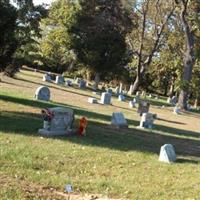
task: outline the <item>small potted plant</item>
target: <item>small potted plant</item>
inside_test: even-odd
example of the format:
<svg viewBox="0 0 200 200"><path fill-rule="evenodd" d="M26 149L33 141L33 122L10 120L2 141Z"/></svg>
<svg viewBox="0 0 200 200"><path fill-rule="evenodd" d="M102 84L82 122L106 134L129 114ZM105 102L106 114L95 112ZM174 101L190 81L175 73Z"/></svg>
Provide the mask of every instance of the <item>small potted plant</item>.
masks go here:
<svg viewBox="0 0 200 200"><path fill-rule="evenodd" d="M43 128L47 130L50 128L50 123L52 119L54 116L51 110L47 108L48 109L42 109L41 114L42 112L43 122Z"/></svg>

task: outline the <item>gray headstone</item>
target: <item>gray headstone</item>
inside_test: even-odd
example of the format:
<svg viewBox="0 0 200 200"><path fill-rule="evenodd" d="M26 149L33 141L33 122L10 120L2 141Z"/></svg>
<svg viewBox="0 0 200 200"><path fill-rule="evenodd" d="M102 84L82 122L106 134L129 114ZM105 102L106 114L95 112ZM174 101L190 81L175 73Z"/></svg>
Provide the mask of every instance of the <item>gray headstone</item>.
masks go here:
<svg viewBox="0 0 200 200"><path fill-rule="evenodd" d="M49 88L44 86L40 86L40 87L36 89L35 96L36 99L38 100L49 101L50 99L50 92Z"/></svg>
<svg viewBox="0 0 200 200"><path fill-rule="evenodd" d="M59 75L60 76L56 76L56 78L55 83L58 84L64 84L65 80L64 81L64 77Z"/></svg>
<svg viewBox="0 0 200 200"><path fill-rule="evenodd" d="M46 136L55 136L64 135L68 135L72 133L72 131L71 129L73 124L74 118L74 113L72 109L59 107L54 107L56 108L50 108L49 111L51 111L53 117L52 118L49 122L45 121L43 122L48 123L49 123L49 126L45 126L43 129L39 129L39 134Z"/></svg>
<svg viewBox="0 0 200 200"><path fill-rule="evenodd" d="M79 84L79 88L83 89L86 88L86 81L84 80L80 80Z"/></svg>
<svg viewBox="0 0 200 200"><path fill-rule="evenodd" d="M95 98L90 97L89 99L88 97L88 102L92 104L97 103L98 103L97 99Z"/></svg>
<svg viewBox="0 0 200 200"><path fill-rule="evenodd" d="M114 112L112 115L111 125L112 125L117 128L128 128L128 124L126 119L125 119L123 114L120 112Z"/></svg>
<svg viewBox="0 0 200 200"><path fill-rule="evenodd" d="M173 110L173 113L178 115L179 113L180 115L180 110L179 106L175 106Z"/></svg>
<svg viewBox="0 0 200 200"><path fill-rule="evenodd" d="M73 85L71 80L66 80L66 86L72 86Z"/></svg>
<svg viewBox="0 0 200 200"><path fill-rule="evenodd" d="M111 105L111 94L107 92L104 92L103 94L102 92L101 99L100 103L109 105L110 103Z"/></svg>
<svg viewBox="0 0 200 200"><path fill-rule="evenodd" d="M176 96L173 96L171 99L171 103L174 105L176 105L178 100Z"/></svg>
<svg viewBox="0 0 200 200"><path fill-rule="evenodd" d="M106 91L112 95L112 89L110 88L109 87Z"/></svg>
<svg viewBox="0 0 200 200"><path fill-rule="evenodd" d="M140 128L152 128L153 127L153 123L155 119L154 116L154 114L150 113L143 113L141 119L140 124Z"/></svg>
<svg viewBox="0 0 200 200"><path fill-rule="evenodd" d="M43 81L50 82L51 82L51 76L48 74L44 74L43 77Z"/></svg>
<svg viewBox="0 0 200 200"><path fill-rule="evenodd" d="M79 84L82 79L80 78L76 78L75 81L76 84Z"/></svg>
<svg viewBox="0 0 200 200"><path fill-rule="evenodd" d="M121 94L119 92L120 89L118 85L115 89L115 94L117 95Z"/></svg>
<svg viewBox="0 0 200 200"><path fill-rule="evenodd" d="M118 101L124 101L125 99L125 98L121 93L118 97Z"/></svg>
<svg viewBox="0 0 200 200"><path fill-rule="evenodd" d="M135 108L136 106L134 101L130 101L129 104L130 109L131 108Z"/></svg>
<svg viewBox="0 0 200 200"><path fill-rule="evenodd" d="M159 161L169 163L175 162L176 160L176 155L173 145L169 144L166 144L162 146L160 150Z"/></svg>

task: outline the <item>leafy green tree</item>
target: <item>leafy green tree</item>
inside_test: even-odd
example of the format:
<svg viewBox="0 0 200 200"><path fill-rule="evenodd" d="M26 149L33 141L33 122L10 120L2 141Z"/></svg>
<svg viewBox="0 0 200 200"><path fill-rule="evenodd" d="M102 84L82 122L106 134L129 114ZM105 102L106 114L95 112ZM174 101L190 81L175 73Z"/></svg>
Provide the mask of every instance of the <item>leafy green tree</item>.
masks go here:
<svg viewBox="0 0 200 200"><path fill-rule="evenodd" d="M132 25L128 11L121 2L120 0L111 1L99 0L80 0L79 3L80 9L78 9L76 13L75 18L69 31L70 35L70 41L71 47L76 53L78 62L93 70L96 75L95 79L96 85L100 81L100 77L103 73L108 72L116 71L116 69L126 66L129 60L129 55L127 50L126 37L127 33L131 31Z"/></svg>

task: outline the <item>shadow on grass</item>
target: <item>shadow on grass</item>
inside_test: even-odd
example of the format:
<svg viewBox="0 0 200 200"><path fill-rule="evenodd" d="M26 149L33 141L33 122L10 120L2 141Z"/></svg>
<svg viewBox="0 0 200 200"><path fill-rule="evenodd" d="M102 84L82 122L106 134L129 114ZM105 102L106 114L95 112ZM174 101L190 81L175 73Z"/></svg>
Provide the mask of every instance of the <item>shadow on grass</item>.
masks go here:
<svg viewBox="0 0 200 200"><path fill-rule="evenodd" d="M78 92L72 91L67 89L67 86L65 87L61 85L57 85L59 86L57 87L51 84L53 84L51 81L49 85L47 84L44 83L46 82L40 83L36 82L21 78L17 77L15 77L15 79L21 81L31 83L37 85L41 85L51 88L66 92L68 92L79 95L87 97L91 97L92 95L91 96L89 95L83 94ZM75 89L79 89L78 86L74 86L71 88ZM91 91L93 90L87 89L83 89L83 91ZM64 88L66 89L63 89Z"/></svg>
<svg viewBox="0 0 200 200"><path fill-rule="evenodd" d="M78 107L70 107L75 110L75 115L85 116L89 118L89 124L87 130L87 136L82 138L78 137L58 137L62 140L67 140L72 142L84 145L102 147L123 151L137 151L153 153L159 154L160 147L164 144L169 143L175 146L176 151L179 155L188 156L193 156L200 157L200 142L194 139L187 139L175 137L184 131L183 130L173 129L168 128L170 127L159 126L161 127L156 126L155 129L159 129L163 131L163 129L174 132L174 136L169 136L158 133L153 130L150 132L137 129L134 128L119 130L112 129L112 127L105 123L110 123L111 117L107 115L87 111L82 109ZM10 134L19 134L35 136L39 136L37 133L38 129L42 127L42 119L40 118L40 114L36 114L27 112L12 112L2 111L0 115L0 131ZM45 102L40 102L32 100L16 98L17 97L6 96L0 95L0 99L6 101L31 106L37 108L43 108L57 106L62 106L69 107L66 104L61 104ZM132 120L128 120L129 125L137 126L139 124L138 121ZM93 119L98 120L103 120L104 122L100 123L93 121ZM191 136L189 133L186 135Z"/></svg>

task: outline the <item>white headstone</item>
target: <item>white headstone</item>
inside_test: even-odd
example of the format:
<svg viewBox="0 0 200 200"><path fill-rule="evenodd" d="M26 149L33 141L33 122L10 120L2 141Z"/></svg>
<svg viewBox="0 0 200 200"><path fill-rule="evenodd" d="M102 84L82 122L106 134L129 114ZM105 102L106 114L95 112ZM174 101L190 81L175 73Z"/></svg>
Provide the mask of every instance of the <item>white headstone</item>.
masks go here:
<svg viewBox="0 0 200 200"><path fill-rule="evenodd" d="M175 162L176 160L176 155L173 145L169 144L166 144L162 146L160 150L159 161L169 163Z"/></svg>
<svg viewBox="0 0 200 200"><path fill-rule="evenodd" d="M125 97L124 96L120 94L118 97L118 101L124 101L125 99Z"/></svg>
<svg viewBox="0 0 200 200"><path fill-rule="evenodd" d="M176 105L178 100L176 96L173 96L171 99L171 103L174 105Z"/></svg>
<svg viewBox="0 0 200 200"><path fill-rule="evenodd" d="M154 115L151 113L143 113L141 119L140 124L140 128L152 128L153 127L153 123L155 119L154 120Z"/></svg>
<svg viewBox="0 0 200 200"><path fill-rule="evenodd" d="M115 94L117 95L121 94L119 92L119 90L120 89L118 85L115 89Z"/></svg>
<svg viewBox="0 0 200 200"><path fill-rule="evenodd" d="M107 92L103 92L105 93L102 93L100 102L101 104L105 104L110 105L111 103L111 94Z"/></svg>
<svg viewBox="0 0 200 200"><path fill-rule="evenodd" d="M60 76L56 76L56 78L55 83L58 84L64 84L65 80L64 81L64 77L59 75Z"/></svg>
<svg viewBox="0 0 200 200"><path fill-rule="evenodd" d="M48 87L44 86L40 86L40 87L36 89L35 96L36 99L38 100L49 101L50 99L50 91Z"/></svg>
<svg viewBox="0 0 200 200"><path fill-rule="evenodd" d="M43 77L43 81L50 82L51 82L51 76L48 74L44 74Z"/></svg>
<svg viewBox="0 0 200 200"><path fill-rule="evenodd" d="M95 98L90 97L89 99L88 97L88 102L92 104L97 103L98 103L97 99Z"/></svg>
<svg viewBox="0 0 200 200"><path fill-rule="evenodd" d="M175 106L173 110L173 113L177 115L180 114L180 110L179 106Z"/></svg>
<svg viewBox="0 0 200 200"><path fill-rule="evenodd" d="M74 119L74 113L72 109L59 107L54 107L56 108L51 108L47 109L52 113L52 118L50 121L44 121L45 123L49 122L49 126L45 126L43 129L39 129L38 133L45 136L52 136L67 135L71 134L72 130L71 130Z"/></svg>
<svg viewBox="0 0 200 200"><path fill-rule="evenodd" d="M128 128L128 124L127 121L124 117L123 113L119 112L115 112L112 114L112 118L111 123L114 127L119 128Z"/></svg>
<svg viewBox="0 0 200 200"><path fill-rule="evenodd" d="M131 101L129 103L129 107L131 108L135 108L136 107L135 102Z"/></svg>

